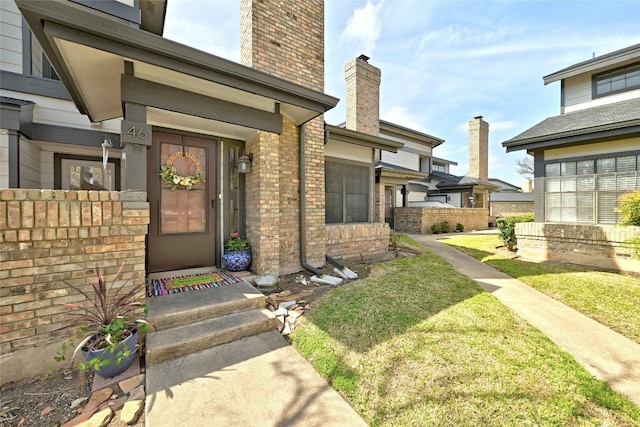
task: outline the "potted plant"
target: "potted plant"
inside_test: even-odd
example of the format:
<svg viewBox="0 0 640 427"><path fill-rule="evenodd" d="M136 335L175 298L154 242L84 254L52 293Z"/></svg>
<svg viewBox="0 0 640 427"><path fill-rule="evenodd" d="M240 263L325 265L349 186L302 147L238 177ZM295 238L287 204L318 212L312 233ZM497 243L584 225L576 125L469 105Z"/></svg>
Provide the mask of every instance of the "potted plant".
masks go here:
<svg viewBox="0 0 640 427"><path fill-rule="evenodd" d="M234 232L224 246L225 251L222 257L223 265L230 271L242 271L247 269L251 262L251 247L249 241L245 238L241 237L238 232Z"/></svg>
<svg viewBox="0 0 640 427"><path fill-rule="evenodd" d="M103 271L97 270L97 282L92 283L92 292L88 293L65 281L67 285L85 297L87 302L83 305L74 303L64 303L65 306L79 310L68 314L72 317L72 323L60 329L77 328L78 335L69 339L70 346L75 346L72 359L72 364L78 352L82 352L86 360L77 366L81 369L91 369L100 376L106 378L114 377L127 370L135 360L140 334L146 333L149 324L146 320L137 318L136 314L142 313L147 314L146 305L137 300L144 294L139 286L124 290L128 280L122 282L119 286L115 286L124 266L123 262L113 279L113 285L109 286ZM64 360L67 347L66 341L56 356L56 360L60 361ZM108 288L113 288L110 293Z"/></svg>

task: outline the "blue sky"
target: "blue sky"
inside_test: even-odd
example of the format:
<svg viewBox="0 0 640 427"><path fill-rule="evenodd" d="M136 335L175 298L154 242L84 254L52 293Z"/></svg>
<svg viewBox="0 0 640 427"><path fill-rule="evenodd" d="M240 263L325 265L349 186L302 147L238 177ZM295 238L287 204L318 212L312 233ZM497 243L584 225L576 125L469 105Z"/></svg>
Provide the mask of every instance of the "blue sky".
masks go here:
<svg viewBox="0 0 640 427"><path fill-rule="evenodd" d="M439 1L415 0L325 0L325 92L341 99L339 105L324 116L329 124L339 124L345 120L345 101L344 64L361 54L370 56L369 62L382 70L380 113L382 119L445 139L445 143L434 150L434 156L455 161L459 164L451 171L462 176L468 172L468 121L481 114L490 126L489 176L522 186L522 177L516 173L516 160L527 155L522 152L507 154L501 144L547 117L559 114L559 82L544 86L542 77L579 62L640 42L640 0L568 1L524 1L510 0L476 1L451 0ZM239 0L169 0L165 28L165 37L238 62L240 45Z"/></svg>

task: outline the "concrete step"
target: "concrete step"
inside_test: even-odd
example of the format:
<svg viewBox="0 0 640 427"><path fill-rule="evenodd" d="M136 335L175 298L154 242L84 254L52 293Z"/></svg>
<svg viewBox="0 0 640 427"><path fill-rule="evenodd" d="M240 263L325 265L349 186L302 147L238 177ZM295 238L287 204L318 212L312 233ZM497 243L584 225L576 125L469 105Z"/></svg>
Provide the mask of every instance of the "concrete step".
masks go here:
<svg viewBox="0 0 640 427"><path fill-rule="evenodd" d="M208 319L249 310L263 308L266 304L266 297L247 282L240 283L195 291L149 298L147 298L147 304L149 311L146 320L151 323L150 332L163 330L183 325L187 325Z"/></svg>
<svg viewBox="0 0 640 427"><path fill-rule="evenodd" d="M146 364L150 365L173 359L245 337L276 329L273 312L263 308L246 311L236 312L192 323L148 333L146 339ZM197 295L200 291L190 292Z"/></svg>

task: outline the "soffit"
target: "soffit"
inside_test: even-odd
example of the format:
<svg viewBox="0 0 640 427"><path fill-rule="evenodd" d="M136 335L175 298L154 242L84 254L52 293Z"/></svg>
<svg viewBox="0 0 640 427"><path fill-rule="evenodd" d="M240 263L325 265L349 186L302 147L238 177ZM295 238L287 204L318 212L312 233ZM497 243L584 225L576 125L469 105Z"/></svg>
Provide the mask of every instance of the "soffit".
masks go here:
<svg viewBox="0 0 640 427"><path fill-rule="evenodd" d="M334 107L338 99L250 68L180 44L136 28L132 28L114 19L97 14L93 11L63 2L33 2L17 0L19 7L81 112L88 115L93 122L122 116L119 79L124 70L124 61L131 61L146 78L163 84L270 112L275 112L280 104L280 111L298 126Z"/></svg>

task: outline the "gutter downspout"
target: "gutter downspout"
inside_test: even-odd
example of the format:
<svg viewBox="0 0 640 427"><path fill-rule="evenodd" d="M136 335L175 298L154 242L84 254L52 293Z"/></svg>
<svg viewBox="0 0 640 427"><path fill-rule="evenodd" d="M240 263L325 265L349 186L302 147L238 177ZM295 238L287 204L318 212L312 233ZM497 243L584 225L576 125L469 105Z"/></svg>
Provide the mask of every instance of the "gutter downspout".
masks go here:
<svg viewBox="0 0 640 427"><path fill-rule="evenodd" d="M300 179L299 177L300 187L299 193L300 201L299 211L300 235L300 260L302 267L311 272L318 277L322 277L323 273L308 263L306 257L306 246L307 242L306 233L306 194L305 190L306 186L306 163L304 153L305 153L306 135L306 124L302 124L300 128L299 167L300 173Z"/></svg>

